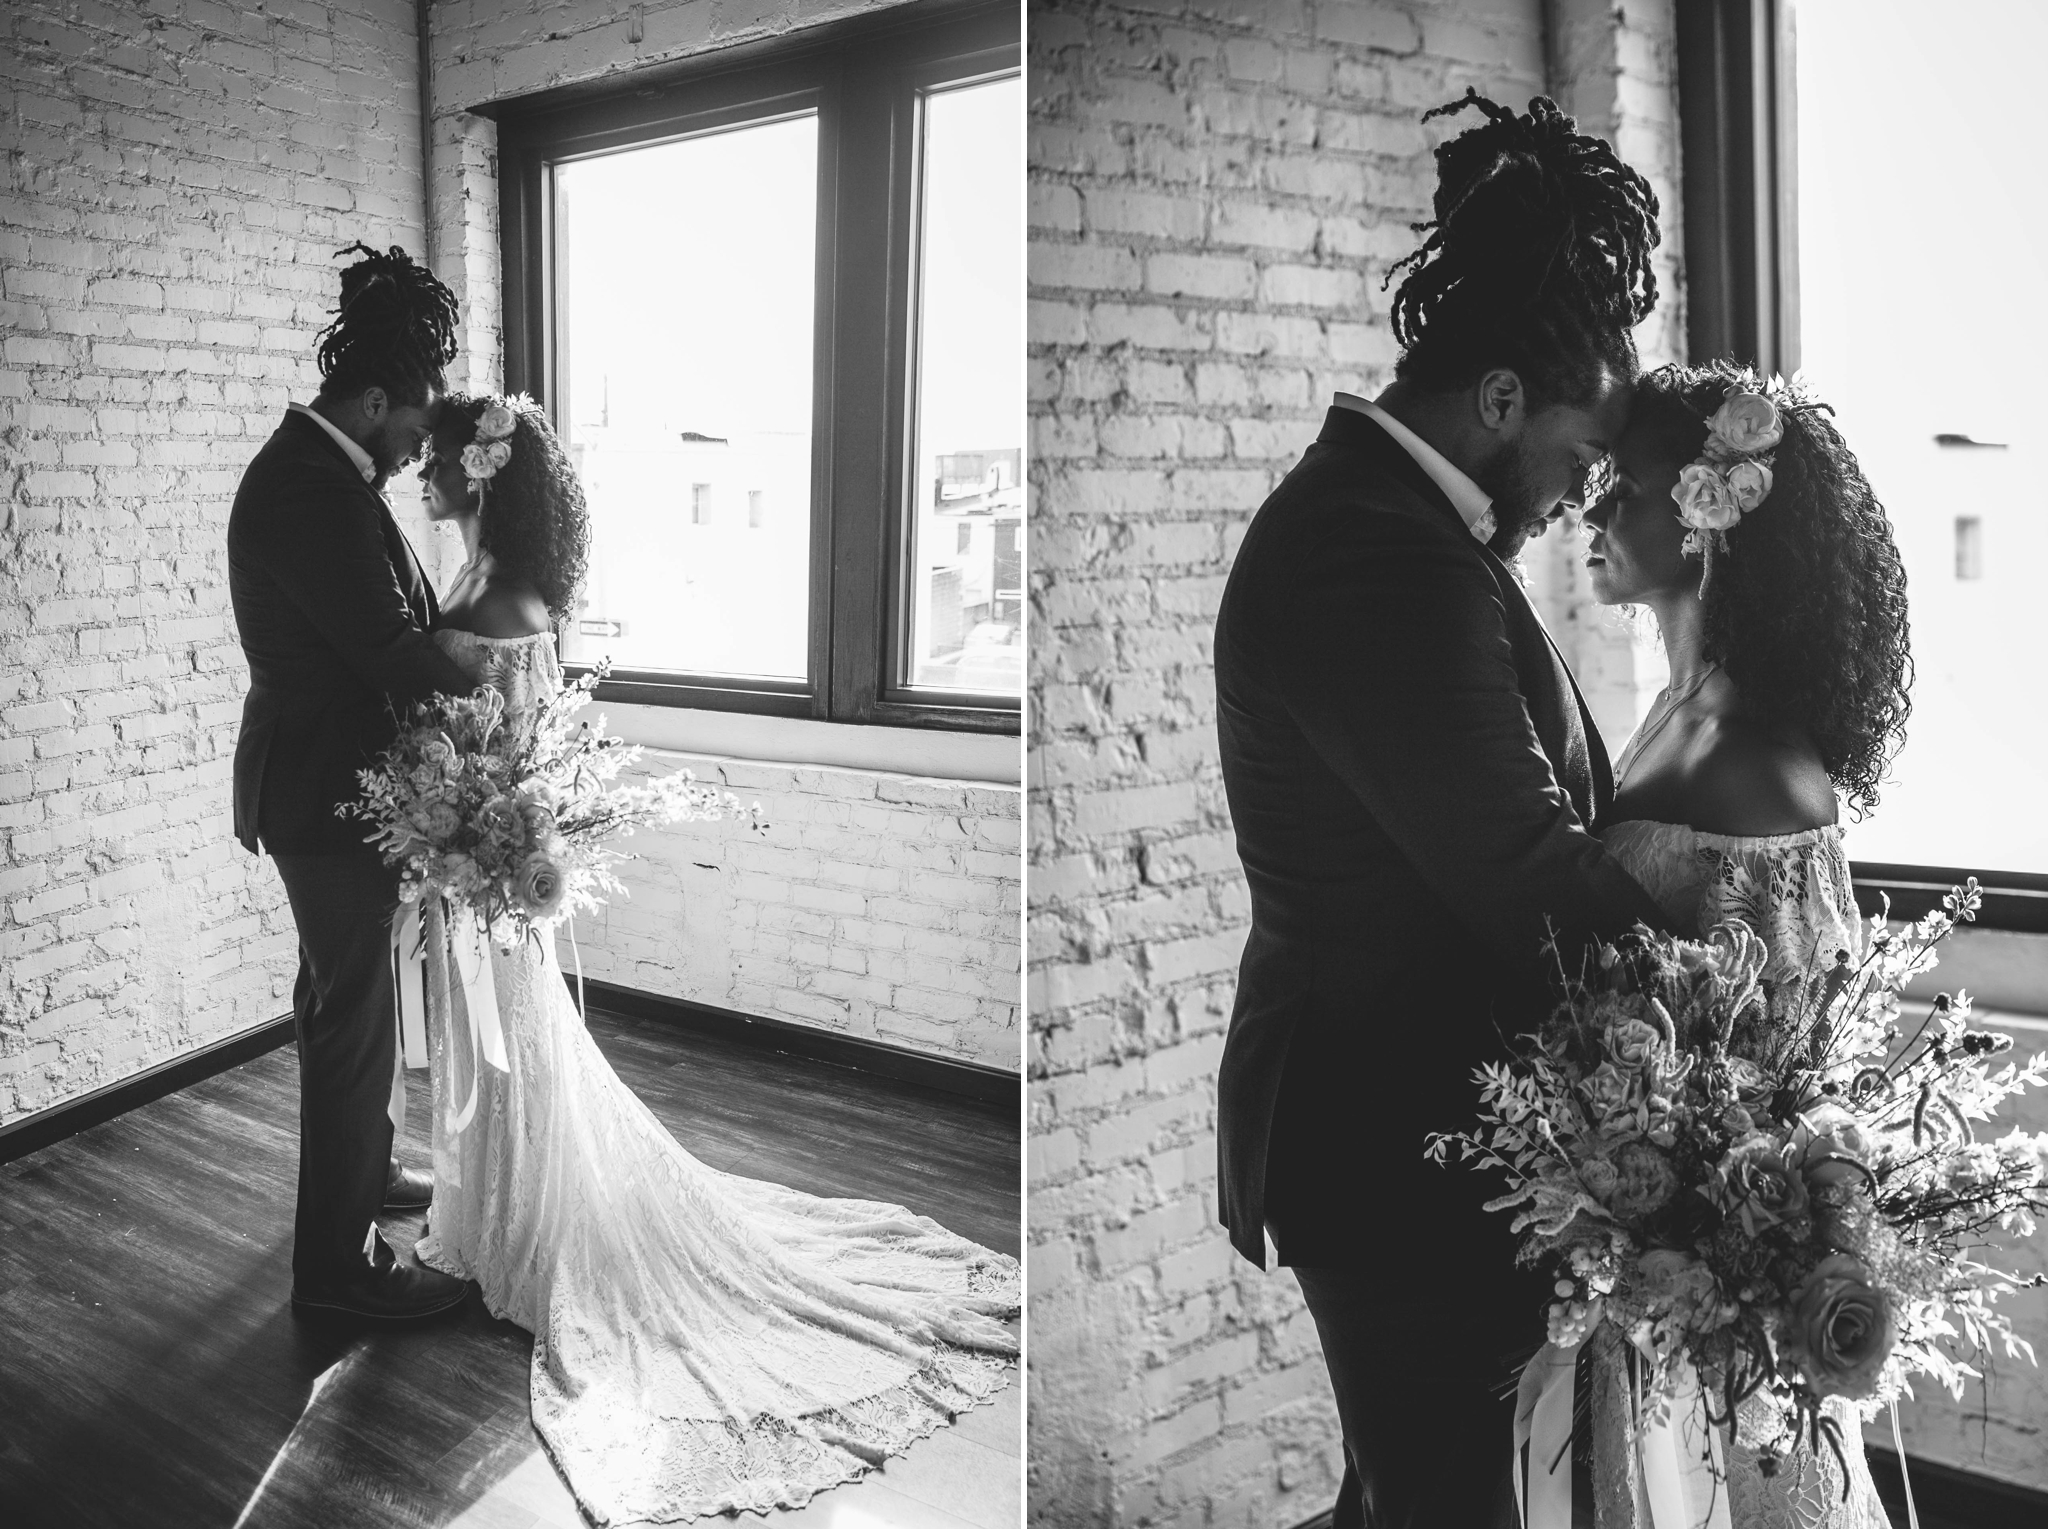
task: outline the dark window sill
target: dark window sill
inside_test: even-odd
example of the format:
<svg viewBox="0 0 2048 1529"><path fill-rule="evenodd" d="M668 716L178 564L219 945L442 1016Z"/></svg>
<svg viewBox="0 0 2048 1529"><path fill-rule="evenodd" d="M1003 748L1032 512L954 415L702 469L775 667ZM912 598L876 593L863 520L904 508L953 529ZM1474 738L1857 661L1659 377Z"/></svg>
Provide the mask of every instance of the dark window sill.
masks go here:
<svg viewBox="0 0 2048 1529"><path fill-rule="evenodd" d="M1972 927L2021 933L2048 933L2048 875L2011 872L1974 872L1964 869L1866 862L1852 865L1858 905L1866 917L1878 913L1882 897L1888 897L1892 918L1913 920L1939 908L1946 893L1976 874L1984 900Z"/></svg>

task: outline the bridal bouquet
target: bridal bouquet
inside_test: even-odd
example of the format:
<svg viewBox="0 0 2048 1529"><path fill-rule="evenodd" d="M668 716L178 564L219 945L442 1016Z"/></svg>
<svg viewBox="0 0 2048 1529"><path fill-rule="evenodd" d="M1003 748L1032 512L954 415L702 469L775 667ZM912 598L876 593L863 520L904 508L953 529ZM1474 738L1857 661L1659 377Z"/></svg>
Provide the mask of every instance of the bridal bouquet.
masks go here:
<svg viewBox="0 0 2048 1529"><path fill-rule="evenodd" d="M606 894L624 891L612 865L628 857L609 843L642 825L745 817L756 831L766 828L758 803L744 809L735 794L699 784L687 769L638 787L615 784L620 771L639 762L643 751L574 718L610 668L604 663L548 699L525 729L507 725L502 694L491 688L417 704L374 769L359 772L362 795L336 809L373 825L367 838L401 874L400 898L407 905L436 894L472 910L500 943L509 945L579 912L596 910Z"/></svg>
<svg viewBox="0 0 2048 1529"><path fill-rule="evenodd" d="M1979 906L1975 880L1949 894L1942 909L1895 933L1878 914L1860 965L1840 952L1769 1013L1764 945L1745 924L1725 922L1699 942L1639 930L1599 952L1515 1060L1480 1069L1480 1130L1432 1136L1426 1153L1504 1171L1511 1187L1487 1209L1514 1212L1520 1259L1556 1275L1549 1340L1568 1351L1608 1321L1633 1349L1653 1423L1669 1420L1673 1397L1699 1395L1708 1423L1733 1429L1739 1405L1767 1474L1803 1444L1840 1451L1839 1425L1821 1409L1831 1395L1857 1402L1866 1419L1924 1372L1960 1396L1964 1377L1980 1373L1942 1347L1944 1339L2033 1356L1994 1301L2030 1282L1977 1260L1990 1228L2033 1232L2033 1216L2048 1206L2048 1135L1989 1132L2000 1103L2048 1080L2048 1055L2001 1063L2010 1037L1970 1030L1968 996L1941 997L1918 1023L1903 1023L1899 990L1935 962L1934 946Z"/></svg>

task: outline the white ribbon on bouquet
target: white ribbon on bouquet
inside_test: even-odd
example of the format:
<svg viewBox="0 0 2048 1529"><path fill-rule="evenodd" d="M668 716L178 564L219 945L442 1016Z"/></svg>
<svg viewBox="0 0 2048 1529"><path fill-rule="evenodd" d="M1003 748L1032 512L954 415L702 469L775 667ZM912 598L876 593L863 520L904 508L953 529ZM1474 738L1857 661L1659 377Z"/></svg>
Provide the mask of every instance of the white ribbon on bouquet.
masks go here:
<svg viewBox="0 0 2048 1529"><path fill-rule="evenodd" d="M448 962L438 967L435 997L441 1013L451 1013L452 996L446 983L451 967L462 994L471 1061L466 1099L451 1110L445 1123L450 1137L458 1136L474 1118L478 1103L478 1079L483 1063L505 1073L510 1068L498 1009L489 938L474 918L448 912L440 919ZM419 902L402 905L392 923L391 946L396 996L397 1042L390 1113L395 1129L402 1130L405 1113L404 1070L428 1067L426 1035L427 989L432 964L426 960L426 935Z"/></svg>
<svg viewBox="0 0 2048 1529"><path fill-rule="evenodd" d="M1637 1431L1636 1442L1649 1529L1732 1529L1721 1431L1707 1422L1696 1375L1688 1364L1679 1371L1679 1384L1661 1421L1645 1421ZM1572 1424L1576 1398L1576 1350L1546 1344L1524 1368L1518 1388L1513 1457L1516 1498L1524 1529L1572 1529ZM1645 1416L1639 1397L1635 1415Z"/></svg>
<svg viewBox="0 0 2048 1529"><path fill-rule="evenodd" d="M1664 1421L1651 1423L1639 1431L1637 1443L1649 1529L1732 1529L1722 1431L1708 1423L1695 1370L1685 1364ZM1546 1344L1524 1368L1518 1390L1513 1459L1516 1500L1524 1529L1571 1529L1573 1505L1571 1457L1577 1351ZM1919 1529L1896 1402L1890 1406L1892 1428L1911 1529ZM1636 1397L1635 1415L1642 1417L1641 1397ZM1649 1358L1652 1351L1639 1342L1636 1347Z"/></svg>

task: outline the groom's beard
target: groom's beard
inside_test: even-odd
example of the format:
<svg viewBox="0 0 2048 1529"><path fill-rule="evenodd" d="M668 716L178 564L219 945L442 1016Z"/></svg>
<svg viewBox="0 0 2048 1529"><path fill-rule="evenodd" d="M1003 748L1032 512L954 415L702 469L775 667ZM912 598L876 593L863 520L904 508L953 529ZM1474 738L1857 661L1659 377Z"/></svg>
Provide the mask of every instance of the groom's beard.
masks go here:
<svg viewBox="0 0 2048 1529"><path fill-rule="evenodd" d="M1493 463L1474 480L1491 497L1496 529L1486 545L1505 562L1518 556L1528 539L1547 524L1556 509L1556 502L1542 503L1543 494L1530 467L1527 442L1519 439L1506 444Z"/></svg>
<svg viewBox="0 0 2048 1529"><path fill-rule="evenodd" d="M411 431L400 428L387 418L368 439L360 443L371 458L376 470L374 484L380 491L393 475L419 452L412 442Z"/></svg>

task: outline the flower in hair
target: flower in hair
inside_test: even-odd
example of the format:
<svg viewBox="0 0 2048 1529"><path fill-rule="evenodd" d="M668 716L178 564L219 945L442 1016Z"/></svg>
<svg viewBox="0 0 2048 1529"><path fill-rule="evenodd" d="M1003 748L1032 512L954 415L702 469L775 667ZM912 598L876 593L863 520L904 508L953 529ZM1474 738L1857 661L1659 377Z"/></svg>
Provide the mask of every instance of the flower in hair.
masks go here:
<svg viewBox="0 0 2048 1529"><path fill-rule="evenodd" d="M1712 466L1704 462L1695 462L1682 469L1679 480L1672 493L1680 508L1680 520L1695 532L1723 532L1738 522L1743 511L1729 480Z"/></svg>
<svg viewBox="0 0 2048 1529"><path fill-rule="evenodd" d="M1741 512L1746 513L1756 508L1769 493L1773 482L1772 468L1763 460L1742 460L1731 465L1723 477Z"/></svg>
<svg viewBox="0 0 2048 1529"><path fill-rule="evenodd" d="M1773 487L1772 453L1785 436L1780 407L1766 392L1775 383L1760 383L1757 390L1734 386L1707 422L1708 437L1701 457L1683 468L1672 492L1682 522L1688 529L1682 551L1711 560L1712 552L1726 549L1726 533L1762 504Z"/></svg>
<svg viewBox="0 0 2048 1529"><path fill-rule="evenodd" d="M477 438L462 450L460 460L466 476L476 484L487 481L508 462L512 452L511 436L516 428L517 415L509 400L491 400L480 413L477 423Z"/></svg>
<svg viewBox="0 0 2048 1529"><path fill-rule="evenodd" d="M473 480L481 482L490 479L509 459L511 451L510 441L499 440L488 442L474 442L463 448L460 459L465 474Z"/></svg>
<svg viewBox="0 0 2048 1529"><path fill-rule="evenodd" d="M1709 439L1707 448L1710 455L1720 455L1727 459L1760 455L1775 448L1783 438L1783 427L1777 407L1770 398L1759 392L1732 390L1708 421Z"/></svg>
<svg viewBox="0 0 2048 1529"><path fill-rule="evenodd" d="M505 401L493 400L487 404L479 416L477 429L479 437L486 440L494 440L509 436L516 426L516 415Z"/></svg>

